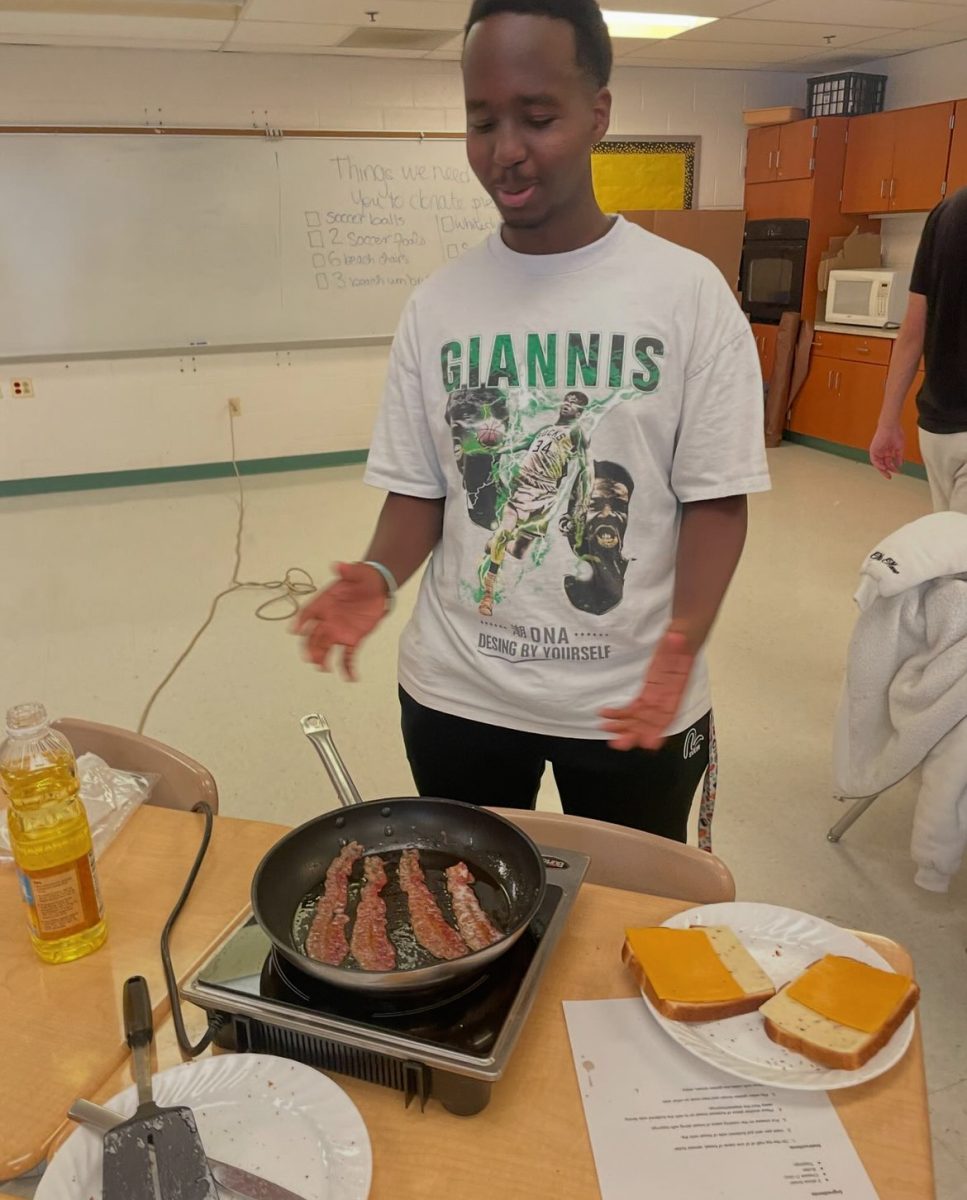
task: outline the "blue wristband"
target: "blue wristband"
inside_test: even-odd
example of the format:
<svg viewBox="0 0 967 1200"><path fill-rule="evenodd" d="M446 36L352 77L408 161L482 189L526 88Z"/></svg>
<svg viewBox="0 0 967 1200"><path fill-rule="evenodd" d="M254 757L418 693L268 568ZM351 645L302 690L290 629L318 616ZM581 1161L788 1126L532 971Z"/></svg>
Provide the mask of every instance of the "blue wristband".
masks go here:
<svg viewBox="0 0 967 1200"><path fill-rule="evenodd" d="M375 561L365 561L362 565L369 566L378 572L385 582L387 589L387 612L391 611L395 604L398 587L396 580L391 571L384 565Z"/></svg>

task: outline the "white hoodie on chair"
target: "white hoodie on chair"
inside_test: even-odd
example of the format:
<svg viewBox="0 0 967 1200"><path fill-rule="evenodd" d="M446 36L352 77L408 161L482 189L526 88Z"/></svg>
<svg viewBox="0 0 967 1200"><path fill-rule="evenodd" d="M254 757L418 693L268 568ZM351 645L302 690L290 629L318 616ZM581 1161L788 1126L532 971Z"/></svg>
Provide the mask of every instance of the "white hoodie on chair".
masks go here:
<svg viewBox="0 0 967 1200"><path fill-rule="evenodd" d="M870 796L885 790L924 763L910 849L918 870L915 882L930 890L946 891L967 847L967 515L948 512L932 514L906 525L884 539L865 561L855 599L861 611L850 642L846 679L838 713L834 745L834 779L837 792L848 797Z"/></svg>

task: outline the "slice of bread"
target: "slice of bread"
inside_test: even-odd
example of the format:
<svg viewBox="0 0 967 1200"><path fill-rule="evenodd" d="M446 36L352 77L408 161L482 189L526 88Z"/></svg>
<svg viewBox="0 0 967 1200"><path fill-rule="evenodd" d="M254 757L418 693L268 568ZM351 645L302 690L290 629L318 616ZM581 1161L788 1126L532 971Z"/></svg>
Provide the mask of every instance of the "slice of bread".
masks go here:
<svg viewBox="0 0 967 1200"><path fill-rule="evenodd" d="M886 1045L917 1003L920 989L913 979L838 956L826 956L782 989L761 1008L765 1030L772 1041L824 1067L832 1069L857 1070ZM801 998L803 985L812 985L821 971L822 990L807 994L808 1004ZM790 989L800 991L800 999L790 995ZM846 1015L853 1024L837 1018Z"/></svg>
<svg viewBox="0 0 967 1200"><path fill-rule="evenodd" d="M670 1020L689 1022L714 1021L754 1011L775 994L775 986L728 926L710 926L679 930L662 927L645 930L627 930L621 957L656 1010Z"/></svg>

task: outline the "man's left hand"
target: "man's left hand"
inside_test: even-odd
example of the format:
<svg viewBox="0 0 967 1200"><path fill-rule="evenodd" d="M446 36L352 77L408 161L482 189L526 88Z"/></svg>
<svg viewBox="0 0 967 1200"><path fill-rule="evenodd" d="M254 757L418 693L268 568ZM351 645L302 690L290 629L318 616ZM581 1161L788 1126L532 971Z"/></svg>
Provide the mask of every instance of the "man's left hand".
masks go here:
<svg viewBox="0 0 967 1200"><path fill-rule="evenodd" d="M642 749L658 750L664 742L666 733L680 706L695 659L695 653L684 633L669 628L659 642L640 693L624 707L601 710L604 730L613 736L608 743L616 750Z"/></svg>

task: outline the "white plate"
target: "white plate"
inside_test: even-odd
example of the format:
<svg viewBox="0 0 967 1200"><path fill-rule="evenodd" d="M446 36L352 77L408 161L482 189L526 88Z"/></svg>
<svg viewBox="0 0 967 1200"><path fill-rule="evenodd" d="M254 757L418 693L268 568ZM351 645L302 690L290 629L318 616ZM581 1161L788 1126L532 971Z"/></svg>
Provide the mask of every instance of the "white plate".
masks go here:
<svg viewBox="0 0 967 1200"><path fill-rule="evenodd" d="M836 1070L825 1068L770 1041L765 1031L762 1017L756 1012L713 1022L691 1023L672 1021L659 1014L642 991L644 1001L661 1027L680 1045L707 1063L744 1080L799 1090L831 1090L854 1086L883 1074L903 1057L912 1040L915 1018L912 1012L884 1048L857 1070ZM737 902L713 904L687 910L663 922L666 927L683 929L695 926L728 925L779 989L824 954L844 955L885 970L894 970L876 951L852 934L817 917L797 911L761 903Z"/></svg>
<svg viewBox="0 0 967 1200"><path fill-rule="evenodd" d="M153 1079L155 1100L162 1106L185 1104L193 1110L208 1155L243 1168L291 1190L308 1200L366 1200L369 1194L372 1169L371 1145L363 1120L349 1097L327 1076L303 1064L269 1055L235 1054L206 1057L159 1073ZM102 1195L102 1135L83 1127L76 1130L54 1156L35 1193L35 1200L94 1200ZM136 1109L136 1089L132 1086L108 1102L106 1106L130 1117Z"/></svg>

